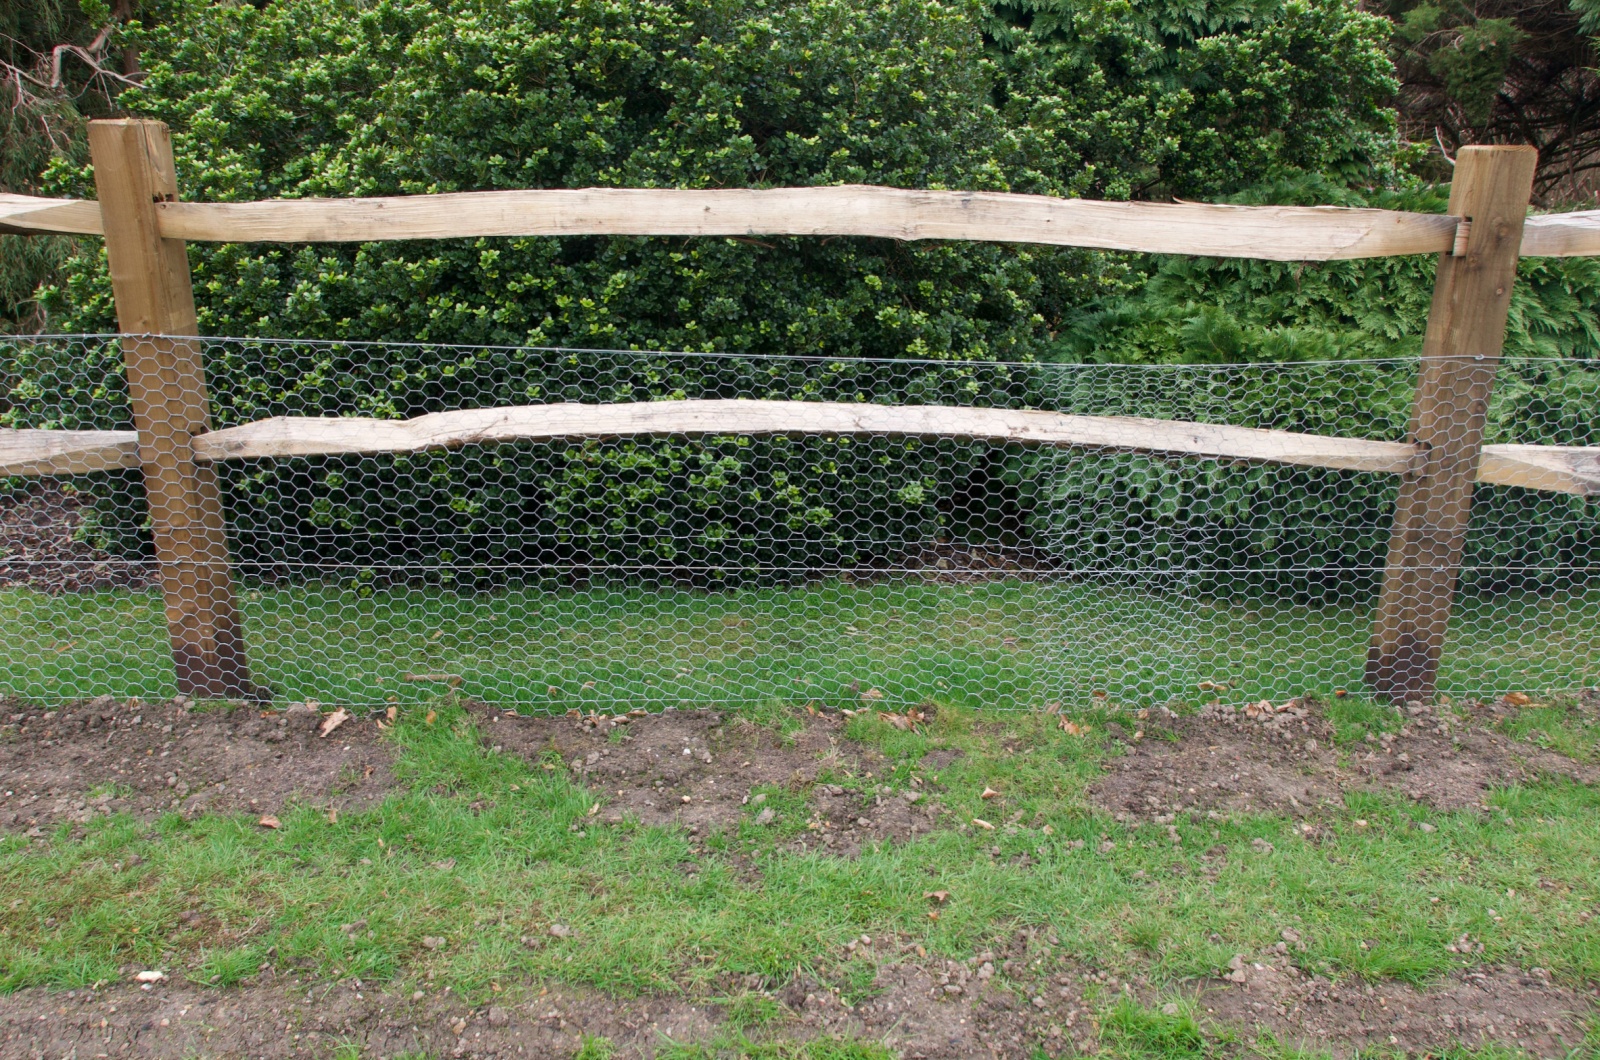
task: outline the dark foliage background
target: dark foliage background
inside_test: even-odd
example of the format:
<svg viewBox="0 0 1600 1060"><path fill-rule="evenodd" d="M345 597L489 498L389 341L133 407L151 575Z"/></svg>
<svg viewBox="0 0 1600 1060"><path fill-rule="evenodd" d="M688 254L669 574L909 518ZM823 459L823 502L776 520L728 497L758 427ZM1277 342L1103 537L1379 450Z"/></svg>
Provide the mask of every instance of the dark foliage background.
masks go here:
<svg viewBox="0 0 1600 1060"><path fill-rule="evenodd" d="M607 186L738 187L864 183L1099 196L1365 203L1442 211L1445 193L1417 179L1427 151L1405 144L1392 103L1403 86L1390 53L1423 15L1394 11L1395 22L1341 0L954 3L708 0L661 6L629 0L277 0L257 6L185 0L117 33L143 68L117 106L171 123L185 197L215 201L511 188ZM1417 352L1433 265L1417 258L1311 266L1123 257L1049 248L843 240L592 239L468 240L347 246L192 246L203 332L335 340L332 344L219 348L207 363L220 424L276 413L393 415L527 401L826 395L837 399L1040 404L1384 436L1403 434L1406 373L1378 363ZM825 563L879 563L940 534L1041 546L1082 567L1315 567L1341 586L1375 562L1391 486L1373 479L1115 457L1043 458L958 445L712 440L425 455L389 461L295 462L229 471L229 504L245 558L485 567L552 561L580 568L650 562L716 581ZM1524 263L1508 351L1562 361L1530 368L1496 405L1495 440L1593 442L1599 274L1589 261ZM124 418L115 350L66 355L41 346L8 355L7 424L111 425ZM1480 559L1578 562L1594 550L1594 505L1486 490L1474 546ZM1273 386L1271 370L1215 374L1203 393L1067 383L1072 373L1015 371L1002 380L962 366L984 361L1198 364L1319 361L1333 357L1374 361L1297 387ZM100 248L84 241L59 263L39 302L62 330L109 330L114 319ZM500 345L736 352L766 358L737 371L679 359L577 362ZM117 550L143 547L137 492L84 483L105 493L92 531ZM81 154L57 153L42 183L60 194L93 194ZM906 368L832 372L796 357L900 360ZM378 349L363 339L423 343Z"/></svg>

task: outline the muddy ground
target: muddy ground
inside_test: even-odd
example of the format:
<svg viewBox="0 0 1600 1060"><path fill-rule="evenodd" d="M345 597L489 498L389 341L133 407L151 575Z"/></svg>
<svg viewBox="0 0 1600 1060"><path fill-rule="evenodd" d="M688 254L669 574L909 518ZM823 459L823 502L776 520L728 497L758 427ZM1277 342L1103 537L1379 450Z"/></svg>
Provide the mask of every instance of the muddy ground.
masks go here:
<svg viewBox="0 0 1600 1060"><path fill-rule="evenodd" d="M604 1035L629 1055L648 1056L665 1040L705 1041L727 1017L723 1008L677 995L619 999L567 987L471 1007L446 994L348 982L308 985L268 974L221 991L179 981L64 992L28 990L0 999L0 1056L326 1056L336 1042L359 1043L364 1057L424 1049L437 1056L559 1056L574 1053L583 1034ZM181 702L142 704L97 700L52 711L0 703L0 829L39 835L59 823L122 810L146 818L168 811L277 813L293 802L354 808L379 801L394 785L389 751L373 718L355 717L321 737L323 714L302 704L283 711L196 711ZM1090 796L1111 813L1144 819L1184 812L1279 811L1311 820L1338 807L1351 789L1390 789L1442 809L1480 808L1488 784L1557 773L1595 784L1597 769L1491 731L1506 706L1479 705L1464 713L1414 708L1398 734L1338 749L1317 705L1249 711L1216 707L1186 718L1153 711L1111 728L1114 752ZM809 716L790 734L710 710L618 718L527 717L473 706L485 743L542 767L569 769L606 797L601 813L681 826L699 839L760 817L759 787L807 794L811 820L792 846L852 857L866 843L901 841L948 824L934 784L892 795L872 783L887 764L874 748L847 739L839 716ZM1158 1006L1172 996L1057 959L1049 933L1024 932L967 962L944 962L895 939L864 940L840 959L874 962L875 996L850 1008L830 987L808 980L721 984L723 994L762 991L783 1006L782 1035L857 1035L884 1041L907 1057L1029 1056L1037 1043L1052 1055L1094 1047L1093 1016L1120 989ZM1370 1045L1420 1051L1495 1040L1543 1056L1566 1056L1598 1008L1594 990L1556 983L1540 971L1483 967L1420 989L1398 983L1329 982L1297 970L1284 948L1240 956L1214 978L1181 986L1213 1022L1348 1053ZM923 772L945 768L958 752L938 750ZM832 781L850 775L867 782L851 791Z"/></svg>

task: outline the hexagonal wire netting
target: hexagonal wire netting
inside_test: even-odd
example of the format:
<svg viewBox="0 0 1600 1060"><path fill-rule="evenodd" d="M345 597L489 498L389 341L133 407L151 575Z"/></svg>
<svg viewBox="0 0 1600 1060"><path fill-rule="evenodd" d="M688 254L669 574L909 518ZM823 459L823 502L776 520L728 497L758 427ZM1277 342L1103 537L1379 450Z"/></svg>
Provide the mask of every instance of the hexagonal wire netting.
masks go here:
<svg viewBox="0 0 1600 1060"><path fill-rule="evenodd" d="M930 700L1013 709L1109 701L1139 706L1218 695L1232 702L1359 690L1397 492L1397 475L896 434L724 434L577 437L399 453L226 460L217 464L252 674L278 698L367 706L424 700L448 689L503 706L557 710L811 702L820 706L901 705ZM1014 409L1147 417L1392 441L1404 439L1419 365L1415 359L1276 364L1108 365L854 359L251 339L203 339L214 430L277 416L405 418L455 409L739 398ZM176 689L140 471L134 468L68 477L6 479L0 519L0 691L32 701L171 696ZM1600 506L1578 495L1479 485L1439 685L1449 695L1573 690L1600 683ZM116 335L4 338L5 427L131 429ZM1600 364L1575 360L1505 360L1489 412L1488 442L1600 445Z"/></svg>

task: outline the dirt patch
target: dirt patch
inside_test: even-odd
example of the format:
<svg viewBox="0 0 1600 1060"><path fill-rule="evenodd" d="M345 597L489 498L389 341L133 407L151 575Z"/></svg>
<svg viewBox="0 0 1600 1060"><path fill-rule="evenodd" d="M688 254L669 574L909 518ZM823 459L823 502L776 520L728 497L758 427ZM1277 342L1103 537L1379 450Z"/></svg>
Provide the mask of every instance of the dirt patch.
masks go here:
<svg viewBox="0 0 1600 1060"><path fill-rule="evenodd" d="M356 982L307 984L266 971L250 984L222 990L170 979L144 988L131 984L65 992L30 989L0 999L0 1056L165 1057L186 1055L259 1057L328 1056L336 1045L357 1045L361 1056L390 1057L407 1052L443 1057L572 1056L586 1035L606 1037L627 1057L651 1057L670 1041L690 1043L709 1041L730 1017L729 1004L679 996L614 997L581 988L511 984L492 1002L474 1006L437 990ZM880 1041L908 1060L963 1060L973 1056L1034 1057L1041 1043L1052 1056L1093 1041L1093 1025L1081 997L1082 976L1067 975L1026 985L1011 978L1028 970L1029 931L1002 946L964 961L937 961L896 939L857 940L846 959L871 963L877 970L867 997L852 998L814 980L799 977L771 990L759 981L723 984L722 997L762 998L779 1013L775 1024L746 1029L754 1038L844 1038Z"/></svg>
<svg viewBox="0 0 1600 1060"><path fill-rule="evenodd" d="M888 762L874 749L843 737L844 718L829 714L809 715L801 728L787 733L710 710L585 717L530 717L480 706L476 712L485 741L538 767L560 763L606 799L601 812L613 824L630 815L649 825L679 825L699 838L736 829L743 820L793 833L791 849L824 849L849 857L865 843L907 839L931 829L942 813L937 799L915 786L896 790L880 781ZM804 821L798 821L761 787L804 798Z"/></svg>
<svg viewBox="0 0 1600 1060"><path fill-rule="evenodd" d="M1344 805L1344 795L1351 790L1392 790L1441 810L1480 809L1490 787L1552 775L1565 776L1590 785L1600 780L1600 769L1501 734L1488 727L1507 709L1496 704L1470 704L1465 713L1416 703L1407 709L1401 729L1359 744L1335 746L1333 729L1315 700L1246 708L1212 705L1195 714L1181 717L1163 709L1142 712L1132 733L1117 725L1126 753L1106 761L1107 774L1091 787L1091 797L1101 806L1121 816L1156 818L1181 812L1218 813L1274 812L1300 817Z"/></svg>
<svg viewBox="0 0 1600 1060"><path fill-rule="evenodd" d="M125 811L148 819L171 810L191 816L206 812L276 814L293 801L358 809L380 801L392 786L391 755L372 721L352 718L323 738L317 734L324 715L302 703L281 711L192 709L182 700L150 704L102 698L49 711L0 700L0 828L39 835L63 821L85 822L96 816Z"/></svg>
<svg viewBox="0 0 1600 1060"><path fill-rule="evenodd" d="M77 496L52 485L39 485L12 499L0 500L0 586L25 586L47 593L81 592L107 588L141 589L156 583L159 574L153 562L110 557L79 538L86 506Z"/></svg>
<svg viewBox="0 0 1600 1060"><path fill-rule="evenodd" d="M1290 1047L1331 1049L1335 1056L1348 1056L1362 1048L1393 1049L1419 1053L1436 1052L1453 1045L1476 1047L1494 1043L1521 1049L1538 1057L1568 1057L1585 1041L1584 1027L1596 1011L1597 995L1557 984L1539 968L1526 973L1506 968L1483 968L1450 978L1425 989L1390 981L1367 983L1357 980L1335 983L1300 972L1287 958L1256 962L1238 961L1230 979L1207 984L1199 997L1210 1019L1250 1029L1269 1029Z"/></svg>

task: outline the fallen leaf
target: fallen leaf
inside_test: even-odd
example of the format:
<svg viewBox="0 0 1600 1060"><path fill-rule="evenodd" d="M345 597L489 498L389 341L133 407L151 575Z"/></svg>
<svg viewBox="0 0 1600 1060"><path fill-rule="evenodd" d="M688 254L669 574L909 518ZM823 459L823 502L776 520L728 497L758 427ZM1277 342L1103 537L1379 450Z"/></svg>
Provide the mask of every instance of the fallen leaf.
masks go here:
<svg viewBox="0 0 1600 1060"><path fill-rule="evenodd" d="M161 981L167 978L166 974L158 970L144 970L137 973L134 977L136 981L144 983L152 983Z"/></svg>
<svg viewBox="0 0 1600 1060"><path fill-rule="evenodd" d="M992 788L985 787L980 797L984 800L988 800L998 797L1000 793Z"/></svg>
<svg viewBox="0 0 1600 1060"><path fill-rule="evenodd" d="M985 820L978 818L973 818L971 823L985 830L995 830L995 825Z"/></svg>
<svg viewBox="0 0 1600 1060"><path fill-rule="evenodd" d="M573 929L566 925L557 923L550 926L549 930L549 934L558 938L571 938L575 933Z"/></svg>
<svg viewBox="0 0 1600 1060"><path fill-rule="evenodd" d="M587 816L593 816L597 814L600 808L600 804L596 801L588 811Z"/></svg>
<svg viewBox="0 0 1600 1060"><path fill-rule="evenodd" d="M264 815L259 818L258 823L261 826L270 829L279 829L282 823L274 816L268 815Z"/></svg>
<svg viewBox="0 0 1600 1060"><path fill-rule="evenodd" d="M1512 692L1507 694L1503 698L1506 704L1520 707L1529 705L1532 702L1529 696L1520 692Z"/></svg>
<svg viewBox="0 0 1600 1060"><path fill-rule="evenodd" d="M923 892L923 898L942 904L946 902L950 896L950 892L943 890Z"/></svg>
<svg viewBox="0 0 1600 1060"><path fill-rule="evenodd" d="M936 910L929 910L926 915L929 920L936 921L940 919L940 913Z"/></svg>
<svg viewBox="0 0 1600 1060"><path fill-rule="evenodd" d="M584 689L594 689L596 686L596 681L592 680L586 680L580 687Z"/></svg>
<svg viewBox="0 0 1600 1060"><path fill-rule="evenodd" d="M385 713L387 719L392 725L397 719L397 707L391 706L386 709Z"/></svg>
<svg viewBox="0 0 1600 1060"><path fill-rule="evenodd" d="M351 715L341 707L325 718L321 724L318 732L319 738L324 738L348 720Z"/></svg>
<svg viewBox="0 0 1600 1060"><path fill-rule="evenodd" d="M431 726L435 723L437 716L436 711L430 710L425 717L425 723L430 726Z"/></svg>
<svg viewBox="0 0 1600 1060"><path fill-rule="evenodd" d="M881 690L874 688L870 688L860 693L860 698L864 701L877 701L884 698L884 694Z"/></svg>
<svg viewBox="0 0 1600 1060"><path fill-rule="evenodd" d="M338 812L337 808L329 808L327 815L327 819L330 824L336 824L338 819Z"/></svg>
<svg viewBox="0 0 1600 1060"><path fill-rule="evenodd" d="M1060 730L1071 735L1083 735L1086 731L1086 727L1082 726L1062 716L1059 725Z"/></svg>
<svg viewBox="0 0 1600 1060"><path fill-rule="evenodd" d="M447 941L444 937L425 936L422 940L423 946L430 950L438 950L447 946Z"/></svg>
<svg viewBox="0 0 1600 1060"><path fill-rule="evenodd" d="M1346 689L1340 688L1334 691L1335 698L1343 698L1347 697L1349 693Z"/></svg>
<svg viewBox="0 0 1600 1060"><path fill-rule="evenodd" d="M560 689L556 686L550 684L547 688L547 694L552 697L556 697L561 694Z"/></svg>

